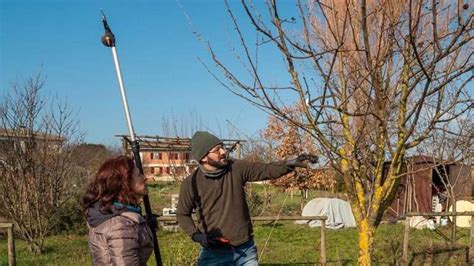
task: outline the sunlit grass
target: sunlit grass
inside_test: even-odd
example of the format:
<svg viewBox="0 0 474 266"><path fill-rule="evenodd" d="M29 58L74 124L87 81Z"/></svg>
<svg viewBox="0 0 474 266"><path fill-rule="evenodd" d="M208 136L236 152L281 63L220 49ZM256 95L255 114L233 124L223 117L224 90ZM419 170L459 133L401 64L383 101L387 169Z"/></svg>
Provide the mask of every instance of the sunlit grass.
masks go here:
<svg viewBox="0 0 474 266"><path fill-rule="evenodd" d="M320 229L287 222L280 221L275 224L268 222L256 222L254 226L255 238L260 256L260 264L315 264L319 261L320 251ZM466 261L466 248L469 244L469 229L458 229L458 245L450 248L449 240L442 236L449 236L450 228L445 226L441 231L411 229L410 234L410 258L415 265L427 263L437 265L464 265ZM27 249L26 242L16 239L17 265L91 265L87 244L87 236L70 234L46 237L44 253L38 256L32 255ZM178 232L170 232L160 231L158 235L164 265L190 265L195 263L199 252L199 245L191 241L189 237L179 230ZM339 230L326 229L326 254L328 265L356 265L357 251L357 232L355 228L348 228ZM377 230L374 256L374 265L393 265L401 259L404 227L400 224L395 225L383 224ZM299 215L301 198L297 192L292 196L281 192L278 188L257 185L253 188L260 193L265 189L273 193L271 203L265 211L263 215L276 215L281 208L283 215ZM171 183L154 183L149 186L151 203L156 213L161 213L162 207L169 207L171 200L171 194L180 192L178 185ZM5 239L0 239L0 265L7 265L7 243ZM311 198L323 193L315 191L310 191ZM148 265L154 265L154 259L150 258Z"/></svg>

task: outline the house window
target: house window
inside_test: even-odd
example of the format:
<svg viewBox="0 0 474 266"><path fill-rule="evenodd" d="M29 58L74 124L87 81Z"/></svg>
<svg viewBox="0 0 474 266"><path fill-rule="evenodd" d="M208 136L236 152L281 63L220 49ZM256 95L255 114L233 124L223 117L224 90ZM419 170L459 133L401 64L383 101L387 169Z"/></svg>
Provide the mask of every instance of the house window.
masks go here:
<svg viewBox="0 0 474 266"><path fill-rule="evenodd" d="M158 154L158 159L161 160L162 160L162 154L160 151Z"/></svg>
<svg viewBox="0 0 474 266"><path fill-rule="evenodd" d="M153 167L150 168L150 173L153 174L155 174L155 168ZM152 152L152 154L153 154L153 153Z"/></svg>
<svg viewBox="0 0 474 266"><path fill-rule="evenodd" d="M154 152L150 153L150 159L155 160L161 160L162 158L162 154L159 152Z"/></svg>

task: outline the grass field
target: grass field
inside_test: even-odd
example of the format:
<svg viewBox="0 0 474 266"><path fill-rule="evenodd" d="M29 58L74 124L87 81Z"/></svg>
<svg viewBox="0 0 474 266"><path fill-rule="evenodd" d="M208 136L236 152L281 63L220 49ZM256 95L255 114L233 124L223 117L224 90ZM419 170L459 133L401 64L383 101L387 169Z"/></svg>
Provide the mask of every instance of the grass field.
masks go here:
<svg viewBox="0 0 474 266"><path fill-rule="evenodd" d="M315 264L319 259L319 229L295 224L288 222L278 222L269 238L273 224L259 223L255 225L255 237L260 255L260 263L265 264ZM42 255L34 256L29 253L24 241L16 240L17 260L18 265L91 265L87 247L87 237L75 235L60 235L48 237L45 244L45 251ZM441 238L436 231L426 230L412 230L410 242L411 259L415 265L426 263L437 265L466 265L466 248L469 242L469 230L462 230L458 231L460 245L450 249L448 243ZM159 241L163 259L166 265L188 265L193 263L197 257L199 246L191 242L186 235L180 232L159 232ZM328 265L354 265L357 253L357 234L354 228L339 230L328 230L326 244ZM378 229L374 257L375 262L380 265L395 265L401 256L403 225L390 225L384 224ZM0 265L6 265L7 261L6 251L8 246L5 240L0 240ZM153 265L154 260L150 258L149 265ZM448 227L444 233L448 234Z"/></svg>
<svg viewBox="0 0 474 266"><path fill-rule="evenodd" d="M320 232L319 228L310 228L304 225L297 225L291 222L279 222L275 224L264 222L257 222L254 227L255 231L255 238L259 251L261 264L282 265L301 265L316 264L319 259L319 240ZM458 241L456 246L449 246L449 242L442 235L449 236L450 227L445 227L441 231L423 230L411 230L410 235L410 260L415 265L423 264L432 265L466 265L467 255L467 247L469 243L469 229L458 229ZM47 237L45 245L45 251L42 255L34 256L29 253L25 241L16 240L17 265L91 265L87 247L87 237L83 235L71 234L65 234ZM159 240L163 261L167 265L189 265L194 263L199 251L199 246L191 241L182 231L174 232L159 231ZM354 265L357 257L357 233L355 227L341 230L327 230L326 239L326 249L328 265ZM378 228L375 245L374 260L376 265L395 265L401 256L404 229L402 224L383 224ZM285 205L282 211L285 215L299 215L300 199L298 195L291 197L279 192L272 187L274 193L271 204L266 208L264 215L271 215L276 213L280 210L283 200ZM171 193L177 193L178 187L173 184L154 184L149 187L152 204L157 211L168 205ZM0 265L7 265L7 244L5 239L0 239ZM261 186L255 186L256 190L268 189ZM154 259L150 258L149 265L154 265ZM319 192L312 192L313 197Z"/></svg>

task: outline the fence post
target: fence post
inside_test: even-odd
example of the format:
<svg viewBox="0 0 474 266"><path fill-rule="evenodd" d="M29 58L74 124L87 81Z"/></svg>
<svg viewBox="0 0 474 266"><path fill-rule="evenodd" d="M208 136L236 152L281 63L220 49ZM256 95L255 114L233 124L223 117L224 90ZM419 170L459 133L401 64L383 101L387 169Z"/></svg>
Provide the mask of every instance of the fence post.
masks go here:
<svg viewBox="0 0 474 266"><path fill-rule="evenodd" d="M322 219L321 221L321 225L320 248L320 264L322 265L326 265L326 260L325 243L325 219Z"/></svg>
<svg viewBox="0 0 474 266"><path fill-rule="evenodd" d="M236 149L237 159L241 159L241 146L240 142L237 142L236 145Z"/></svg>
<svg viewBox="0 0 474 266"><path fill-rule="evenodd" d="M16 265L15 246L14 242L13 225L12 223L8 224L7 223L8 250L8 262L9 266L14 266Z"/></svg>
<svg viewBox="0 0 474 266"><path fill-rule="evenodd" d="M410 217L408 216L406 216L405 221L405 227L403 243L403 250L402 261L402 265L408 265L408 249L409 237L410 221Z"/></svg>
<svg viewBox="0 0 474 266"><path fill-rule="evenodd" d="M469 257L469 261L470 265L473 265L474 263L474 215L472 216L471 217L471 222L470 239Z"/></svg>

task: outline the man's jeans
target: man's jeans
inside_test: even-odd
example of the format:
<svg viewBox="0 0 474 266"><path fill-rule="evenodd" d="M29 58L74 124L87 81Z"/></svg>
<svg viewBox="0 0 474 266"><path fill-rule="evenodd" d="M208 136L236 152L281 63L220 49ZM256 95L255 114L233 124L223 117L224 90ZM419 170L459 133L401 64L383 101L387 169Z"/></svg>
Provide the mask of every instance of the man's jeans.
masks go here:
<svg viewBox="0 0 474 266"><path fill-rule="evenodd" d="M202 248L198 260L198 266L211 265L237 265L254 266L258 265L257 254L257 249L253 238L245 243L236 247L229 249L220 249Z"/></svg>

